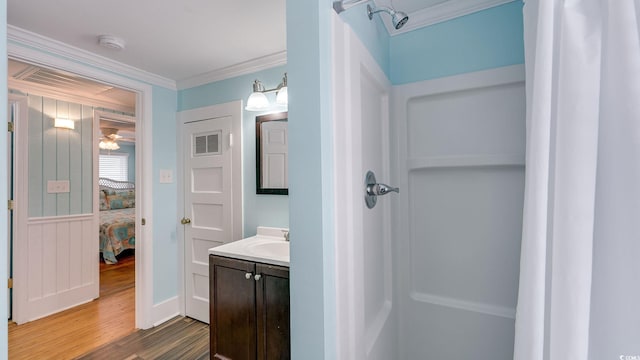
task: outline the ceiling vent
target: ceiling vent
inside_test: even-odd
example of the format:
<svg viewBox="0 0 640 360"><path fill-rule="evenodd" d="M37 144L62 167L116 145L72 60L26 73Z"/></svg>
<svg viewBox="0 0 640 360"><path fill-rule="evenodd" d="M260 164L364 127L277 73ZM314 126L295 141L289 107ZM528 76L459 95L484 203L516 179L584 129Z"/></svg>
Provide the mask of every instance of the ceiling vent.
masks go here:
<svg viewBox="0 0 640 360"><path fill-rule="evenodd" d="M51 70L34 66L29 66L13 76L14 79L56 88L59 91L64 91L74 93L88 93L94 95L113 89L111 86L100 84L94 81L75 76L58 71Z"/></svg>

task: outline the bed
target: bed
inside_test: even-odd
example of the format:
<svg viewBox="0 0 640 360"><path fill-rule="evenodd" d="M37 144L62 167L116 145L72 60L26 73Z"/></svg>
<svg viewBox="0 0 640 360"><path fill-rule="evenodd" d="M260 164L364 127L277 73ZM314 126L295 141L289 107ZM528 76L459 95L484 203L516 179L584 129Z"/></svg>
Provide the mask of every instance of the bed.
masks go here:
<svg viewBox="0 0 640 360"><path fill-rule="evenodd" d="M123 251L129 249L135 249L135 188L134 183L117 181L106 178L99 178L100 207L99 246L102 257L107 264L113 264L117 263L117 256Z"/></svg>

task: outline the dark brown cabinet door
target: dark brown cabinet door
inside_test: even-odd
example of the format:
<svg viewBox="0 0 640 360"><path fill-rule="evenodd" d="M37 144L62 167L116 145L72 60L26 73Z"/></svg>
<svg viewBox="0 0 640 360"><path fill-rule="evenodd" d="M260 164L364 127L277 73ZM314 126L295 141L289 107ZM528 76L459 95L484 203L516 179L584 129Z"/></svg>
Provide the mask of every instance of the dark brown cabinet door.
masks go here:
<svg viewBox="0 0 640 360"><path fill-rule="evenodd" d="M290 359L290 327L289 268L256 263L256 274L260 275L259 279L256 283L257 334L258 360L286 360Z"/></svg>
<svg viewBox="0 0 640 360"><path fill-rule="evenodd" d="M255 360L257 355L256 350L257 329L256 324L256 292L255 288L256 282L254 276L255 263L246 261L214 256L210 256L210 353L212 359Z"/></svg>

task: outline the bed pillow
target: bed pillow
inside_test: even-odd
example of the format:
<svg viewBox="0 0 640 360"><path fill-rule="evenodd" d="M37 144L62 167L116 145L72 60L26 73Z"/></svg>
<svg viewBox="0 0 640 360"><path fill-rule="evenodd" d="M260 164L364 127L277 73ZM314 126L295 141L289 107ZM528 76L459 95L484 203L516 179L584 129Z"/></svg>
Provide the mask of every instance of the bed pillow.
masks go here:
<svg viewBox="0 0 640 360"><path fill-rule="evenodd" d="M105 191L101 190L99 193L99 210L102 211L110 210L110 208Z"/></svg>
<svg viewBox="0 0 640 360"><path fill-rule="evenodd" d="M110 210L128 208L135 208L135 191L131 190L123 190L115 191L111 190L107 192L107 202Z"/></svg>

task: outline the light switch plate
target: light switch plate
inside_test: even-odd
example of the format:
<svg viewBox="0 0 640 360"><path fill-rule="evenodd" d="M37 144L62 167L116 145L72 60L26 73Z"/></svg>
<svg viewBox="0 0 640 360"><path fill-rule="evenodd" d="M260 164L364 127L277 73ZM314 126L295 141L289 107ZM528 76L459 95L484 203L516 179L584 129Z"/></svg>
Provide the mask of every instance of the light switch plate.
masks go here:
<svg viewBox="0 0 640 360"><path fill-rule="evenodd" d="M50 180L48 181L47 182L47 192L50 193L69 193L70 189L69 180Z"/></svg>
<svg viewBox="0 0 640 360"><path fill-rule="evenodd" d="M159 182L162 183L172 183L173 181L173 175L172 170L162 169L160 171L160 177Z"/></svg>

